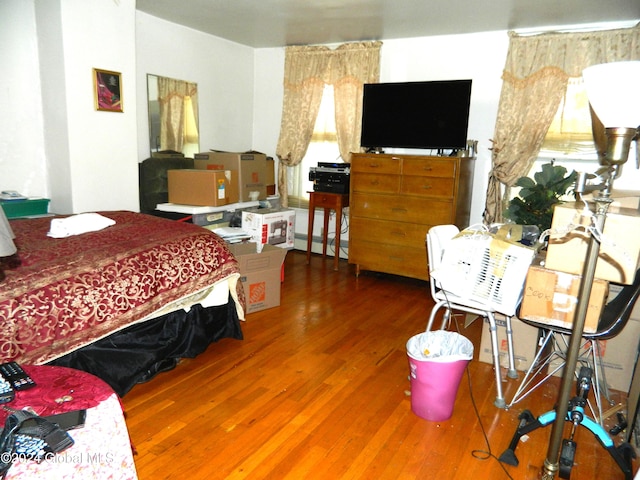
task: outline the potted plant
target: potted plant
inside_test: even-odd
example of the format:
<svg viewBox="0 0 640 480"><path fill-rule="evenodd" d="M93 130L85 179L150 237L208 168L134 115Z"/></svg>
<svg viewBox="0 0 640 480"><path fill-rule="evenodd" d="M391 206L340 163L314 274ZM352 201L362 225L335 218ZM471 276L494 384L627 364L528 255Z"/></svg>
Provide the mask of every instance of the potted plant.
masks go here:
<svg viewBox="0 0 640 480"><path fill-rule="evenodd" d="M528 177L522 177L517 180L516 186L521 187L519 194L510 201L508 207L504 213L505 218L519 225L537 225L541 233L550 228L553 215L553 207L562 201L561 198L565 195L572 192L577 175L574 170L568 175L565 167L557 166L552 163L542 164L541 171L535 173L533 179Z"/></svg>

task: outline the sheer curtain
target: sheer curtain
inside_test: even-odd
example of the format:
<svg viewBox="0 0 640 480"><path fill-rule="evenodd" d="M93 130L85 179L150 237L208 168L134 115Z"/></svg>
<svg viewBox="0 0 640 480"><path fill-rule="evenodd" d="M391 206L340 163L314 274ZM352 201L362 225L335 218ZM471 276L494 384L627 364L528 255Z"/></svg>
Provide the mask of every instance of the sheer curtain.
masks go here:
<svg viewBox="0 0 640 480"><path fill-rule="evenodd" d="M510 43L502 79L503 83L492 149L492 167L489 178L484 216L485 223L501 222L504 208L502 190L502 185L508 190L518 179L529 171L538 154L543 141L567 87L569 79L581 77L583 69L590 65L618 61L640 59L640 25L632 28L603 31L572 33L549 33L527 36L510 33Z"/></svg>
<svg viewBox="0 0 640 480"><path fill-rule="evenodd" d="M339 47L333 52L330 75L330 82L334 88L336 127L337 140L341 156L345 162L349 162L351 153L360 151L360 145L363 87L364 83L379 83L381 42L371 42L363 43L346 44Z"/></svg>
<svg viewBox="0 0 640 480"><path fill-rule="evenodd" d="M197 84L165 77L158 77L158 98L160 106L160 119L161 125L160 150L172 150L182 153L185 142L192 143L198 143L197 124L198 115Z"/></svg>
<svg viewBox="0 0 640 480"><path fill-rule="evenodd" d="M582 78L569 78L565 94L550 126L540 150L540 155L550 159L558 156L566 158L596 158L592 128L593 128L588 99Z"/></svg>
<svg viewBox="0 0 640 480"><path fill-rule="evenodd" d="M278 170L278 189L283 207L288 206L287 169L283 167L298 165L304 156L312 136L316 118L322 97L329 60L329 48L321 46L292 46L285 49L284 95L280 135L276 150L276 154L280 162Z"/></svg>
<svg viewBox="0 0 640 480"><path fill-rule="evenodd" d="M280 162L278 173L278 187L283 207L288 205L287 171L286 167L298 165L304 156L311 140L325 84L334 85L337 137L343 159L349 158L350 152L359 148L362 84L367 83L375 83L379 81L379 55L381 42L361 42L342 45L334 50L324 46L295 46L286 48L285 57L284 93L281 128L276 154Z"/></svg>
<svg viewBox="0 0 640 480"><path fill-rule="evenodd" d="M341 162L341 157L338 146L335 117L334 87L326 84L323 89L323 94L315 123L311 140L300 163L293 167L287 167L288 206L296 208L308 208L309 192L313 190L313 181L309 180L310 168L318 166L319 162Z"/></svg>

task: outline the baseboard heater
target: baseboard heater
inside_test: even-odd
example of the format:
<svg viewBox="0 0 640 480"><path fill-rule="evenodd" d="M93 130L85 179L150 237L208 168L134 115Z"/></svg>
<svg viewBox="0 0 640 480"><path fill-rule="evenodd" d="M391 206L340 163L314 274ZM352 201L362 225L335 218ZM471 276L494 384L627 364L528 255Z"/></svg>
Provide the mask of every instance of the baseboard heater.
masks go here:
<svg viewBox="0 0 640 480"><path fill-rule="evenodd" d="M301 233L296 233L294 239L294 248L297 250L301 250L306 252L308 235ZM322 253L322 236L312 236L312 253ZM340 243L340 258L348 259L348 238L341 236ZM327 254L333 256L335 244L335 239L333 235L329 235L327 242Z"/></svg>

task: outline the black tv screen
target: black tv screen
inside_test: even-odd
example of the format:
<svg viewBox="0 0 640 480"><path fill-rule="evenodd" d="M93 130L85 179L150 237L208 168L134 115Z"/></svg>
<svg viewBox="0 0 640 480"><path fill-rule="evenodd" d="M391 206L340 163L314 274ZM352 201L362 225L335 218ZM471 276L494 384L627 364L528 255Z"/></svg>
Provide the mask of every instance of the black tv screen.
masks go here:
<svg viewBox="0 0 640 480"><path fill-rule="evenodd" d="M370 149L383 148L456 149L466 148L471 88L472 80L448 80L446 81L434 81L368 84L364 84L361 146Z"/></svg>

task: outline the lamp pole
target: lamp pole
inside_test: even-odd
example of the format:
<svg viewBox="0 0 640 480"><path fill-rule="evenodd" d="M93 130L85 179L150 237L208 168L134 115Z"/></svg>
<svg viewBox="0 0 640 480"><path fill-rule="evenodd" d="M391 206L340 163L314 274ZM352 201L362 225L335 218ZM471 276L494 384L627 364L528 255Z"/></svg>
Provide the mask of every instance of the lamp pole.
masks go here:
<svg viewBox="0 0 640 480"><path fill-rule="evenodd" d="M582 72L590 105L604 125L607 139L606 151L598 156L601 164L605 168L606 176L599 195L594 199L596 207L594 224L598 232L602 234L608 208L611 203L610 196L614 179L621 175L621 167L627 160L631 141L640 137L640 93L637 87L640 80L640 61L622 61L589 66ZM559 461L563 432L568 413L571 390L577 362L600 247L599 239L591 232L579 290L577 307L567 354L556 411L556 415L542 474L542 480L552 480L560 468ZM585 177L578 177L575 192L582 193L587 190ZM640 154L636 144L636 154L640 164Z"/></svg>
<svg viewBox="0 0 640 480"><path fill-rule="evenodd" d="M578 296L578 302L568 349L567 357L562 378L558 402L556 406L556 417L552 428L548 450L543 469L542 480L552 480L559 469L560 446L562 442L565 423L568 412L572 386L590 297L600 246L598 240L591 233L583 270ZM596 227L599 232L603 231L607 211L611 201L607 187L604 194L595 199L596 204L595 221Z"/></svg>

